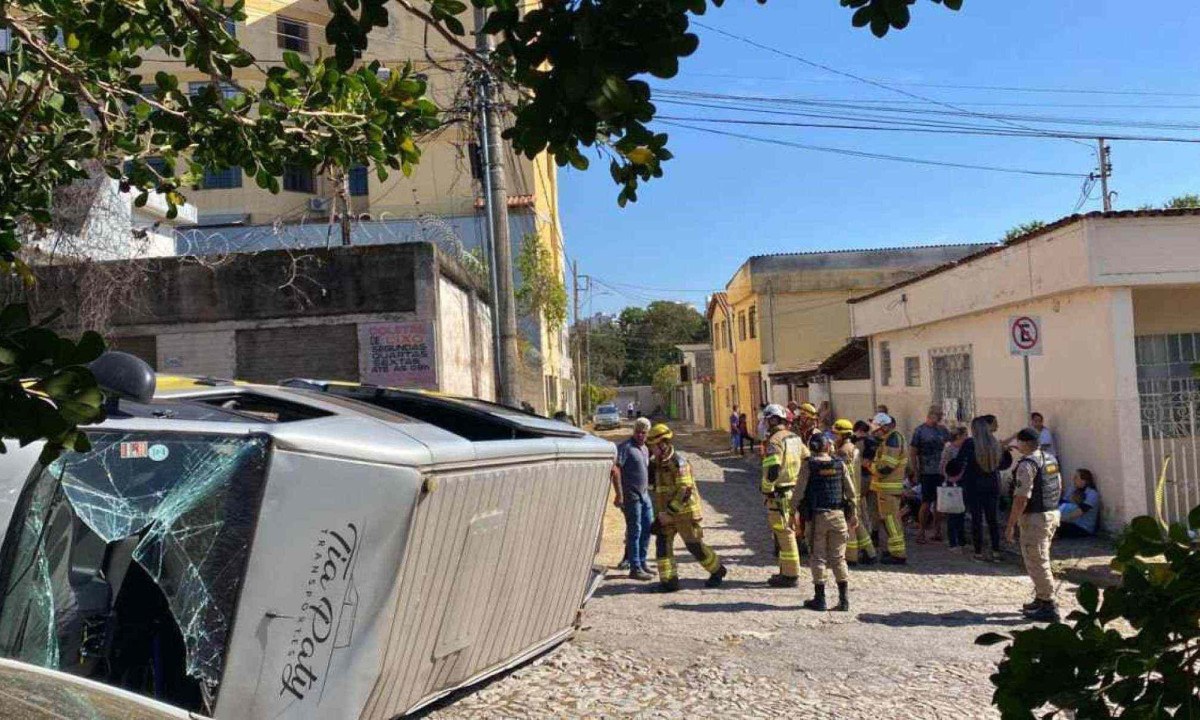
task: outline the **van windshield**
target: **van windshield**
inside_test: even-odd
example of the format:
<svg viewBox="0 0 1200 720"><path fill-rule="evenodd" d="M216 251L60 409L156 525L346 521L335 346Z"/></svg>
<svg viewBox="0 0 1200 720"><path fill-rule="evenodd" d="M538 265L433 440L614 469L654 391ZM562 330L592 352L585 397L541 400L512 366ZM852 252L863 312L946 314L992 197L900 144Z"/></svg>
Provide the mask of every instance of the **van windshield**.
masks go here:
<svg viewBox="0 0 1200 720"><path fill-rule="evenodd" d="M211 712L222 673L226 646L242 584L266 474L269 444L267 437L192 434L92 432L90 453L65 455L39 472L23 493L6 538L0 572L0 654L118 686L191 710Z"/></svg>

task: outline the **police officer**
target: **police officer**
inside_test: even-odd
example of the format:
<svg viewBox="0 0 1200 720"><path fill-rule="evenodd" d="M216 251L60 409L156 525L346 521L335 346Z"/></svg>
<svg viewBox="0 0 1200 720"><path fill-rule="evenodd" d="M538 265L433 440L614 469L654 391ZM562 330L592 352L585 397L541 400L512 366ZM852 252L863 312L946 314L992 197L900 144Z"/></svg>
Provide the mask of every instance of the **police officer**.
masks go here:
<svg viewBox="0 0 1200 720"><path fill-rule="evenodd" d="M676 534L683 538L685 546L710 575L705 584L709 587L718 587L727 574L727 570L711 547L703 542L701 500L693 479L691 467L683 455L675 450L672 443L673 432L667 425L660 423L652 427L646 440L654 456L654 508L656 517L652 527L656 536L656 559L661 591L672 592L679 589L679 581L674 555L674 542Z"/></svg>
<svg viewBox="0 0 1200 720"><path fill-rule="evenodd" d="M1062 481L1056 457L1039 448L1039 433L1031 428L1025 428L1016 435L1018 450L1023 456L1014 469L1014 499L1006 530L1006 538L1011 544L1014 540L1014 530L1020 526L1020 546L1025 566L1035 587L1035 599L1022 607L1026 617L1039 622L1058 622L1060 617L1053 593L1054 587L1050 561L1051 541L1060 522L1058 503L1062 488Z"/></svg>
<svg viewBox="0 0 1200 720"><path fill-rule="evenodd" d="M853 486L856 512L856 527L849 535L846 546L846 559L848 564L853 565L860 563L873 564L876 560L875 548L863 519L865 513L862 500L861 467L861 452L854 441L853 424L847 419L839 419L831 426L835 437L834 446L834 453L845 465L850 474Z"/></svg>
<svg viewBox="0 0 1200 720"><path fill-rule="evenodd" d="M870 463L871 489L875 492L879 519L887 539L886 552L880 561L884 564L906 564L906 548L903 525L900 516L901 503L904 490L903 478L907 462L907 445L903 436L896 428L894 419L886 413L879 412L872 419L872 435L878 440L873 459Z"/></svg>
<svg viewBox="0 0 1200 720"><path fill-rule="evenodd" d="M827 566L831 566L838 588L839 598L835 611L849 611L848 590L848 571L846 559L847 536L857 528L856 494L849 468L841 458L833 455L833 443L822 432L812 436L808 444L811 455L802 468L797 487L801 509L808 521L808 534L811 550L811 569L814 586L814 597L802 604L808 609L823 611L827 609L825 593L825 575Z"/></svg>
<svg viewBox="0 0 1200 720"><path fill-rule="evenodd" d="M789 430L786 410L777 403L764 407L763 414L768 426L768 435L764 448L760 488L765 500L768 522L778 548L779 573L771 576L767 583L772 587L794 587L798 586L799 566L799 549L793 528L792 515L793 494L802 465L808 454L808 450L798 436Z"/></svg>

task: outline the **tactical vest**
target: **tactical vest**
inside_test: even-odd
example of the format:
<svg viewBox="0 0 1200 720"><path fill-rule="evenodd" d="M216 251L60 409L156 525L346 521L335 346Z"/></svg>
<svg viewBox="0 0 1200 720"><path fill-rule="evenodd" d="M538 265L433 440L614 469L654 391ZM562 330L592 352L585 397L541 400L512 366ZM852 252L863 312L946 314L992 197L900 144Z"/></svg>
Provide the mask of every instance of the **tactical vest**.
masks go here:
<svg viewBox="0 0 1200 720"><path fill-rule="evenodd" d="M1034 454L1022 459L1019 463L1031 463L1035 469L1035 473L1031 495L1025 509L1025 514L1048 512L1057 509L1062 487L1062 480L1057 460L1051 455L1042 451L1036 451Z"/></svg>
<svg viewBox="0 0 1200 720"><path fill-rule="evenodd" d="M809 477L805 492L805 499L810 512L816 512L843 509L845 505L843 480L845 471L843 461L837 457L826 460L808 459Z"/></svg>

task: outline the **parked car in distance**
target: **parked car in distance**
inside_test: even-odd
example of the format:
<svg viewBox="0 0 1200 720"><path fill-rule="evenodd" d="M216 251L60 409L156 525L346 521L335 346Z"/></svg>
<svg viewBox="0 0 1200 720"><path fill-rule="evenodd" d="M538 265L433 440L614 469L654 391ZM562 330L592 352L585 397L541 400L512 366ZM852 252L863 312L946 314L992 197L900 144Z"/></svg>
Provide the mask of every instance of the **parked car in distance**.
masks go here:
<svg viewBox="0 0 1200 720"><path fill-rule="evenodd" d="M601 430L620 427L621 419L619 411L614 404L603 404L598 407L594 415L593 422L594 429Z"/></svg>

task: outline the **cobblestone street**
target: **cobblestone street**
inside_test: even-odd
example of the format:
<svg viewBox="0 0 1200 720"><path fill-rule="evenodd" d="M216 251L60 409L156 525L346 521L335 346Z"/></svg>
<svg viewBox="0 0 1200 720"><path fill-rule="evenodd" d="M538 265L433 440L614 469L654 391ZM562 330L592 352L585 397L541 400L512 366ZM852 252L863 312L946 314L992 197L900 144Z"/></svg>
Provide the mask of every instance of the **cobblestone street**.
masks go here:
<svg viewBox="0 0 1200 720"><path fill-rule="evenodd" d="M1026 626L1018 607L1031 598L1031 585L1016 563L983 564L941 545L916 545L910 532L908 566L851 570L851 613L813 613L799 606L812 592L804 570L801 589L769 590L764 581L776 570L752 459L730 458L721 434L676 430L677 444L688 453L705 502L705 537L731 568L725 585L718 589L704 589L702 569L679 546L683 590L665 595L650 592L652 584L630 581L614 569L586 609L583 631L557 651L429 712L432 718L527 717L718 717L939 718L993 717L989 676L1002 651L973 645L976 635ZM1056 556L1079 555L1067 561L1081 566L1106 560L1085 546L1056 548ZM1070 609L1072 584L1064 581L1058 591L1064 614ZM610 532L604 546L619 559L620 540Z"/></svg>

